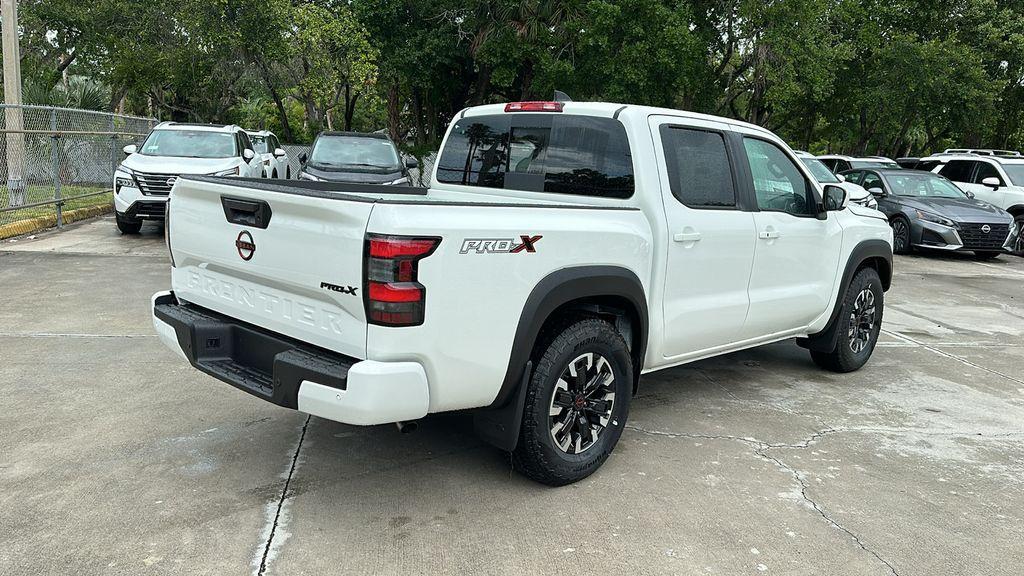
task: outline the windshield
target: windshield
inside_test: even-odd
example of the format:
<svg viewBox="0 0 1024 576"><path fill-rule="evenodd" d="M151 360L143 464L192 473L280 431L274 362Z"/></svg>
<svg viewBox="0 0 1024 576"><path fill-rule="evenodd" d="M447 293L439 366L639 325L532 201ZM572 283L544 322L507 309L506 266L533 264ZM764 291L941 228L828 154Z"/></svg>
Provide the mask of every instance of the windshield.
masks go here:
<svg viewBox="0 0 1024 576"><path fill-rule="evenodd" d="M810 158L802 157L800 159L803 163L810 171L815 179L820 183L837 183L841 181L819 160L815 158Z"/></svg>
<svg viewBox="0 0 1024 576"><path fill-rule="evenodd" d="M391 141L382 138L351 136L321 136L316 142L311 152L308 162L311 166L331 169L348 168L352 167L359 168L398 170L400 165L400 160L397 150Z"/></svg>
<svg viewBox="0 0 1024 576"><path fill-rule="evenodd" d="M258 136L250 135L250 140L253 147L254 152L258 154L264 154L269 152L267 138L263 136Z"/></svg>
<svg viewBox="0 0 1024 576"><path fill-rule="evenodd" d="M237 156L234 135L229 133L194 130L155 130L149 136L144 143L140 152L145 155L175 157L206 158L225 158Z"/></svg>
<svg viewBox="0 0 1024 576"><path fill-rule="evenodd" d="M1024 186L1024 164L1010 164L1004 163L1003 167L1012 185L1019 186Z"/></svg>
<svg viewBox="0 0 1024 576"><path fill-rule="evenodd" d="M886 179L893 193L900 196L954 198L967 198L966 194L946 179L932 174L919 173L893 174L886 174Z"/></svg>

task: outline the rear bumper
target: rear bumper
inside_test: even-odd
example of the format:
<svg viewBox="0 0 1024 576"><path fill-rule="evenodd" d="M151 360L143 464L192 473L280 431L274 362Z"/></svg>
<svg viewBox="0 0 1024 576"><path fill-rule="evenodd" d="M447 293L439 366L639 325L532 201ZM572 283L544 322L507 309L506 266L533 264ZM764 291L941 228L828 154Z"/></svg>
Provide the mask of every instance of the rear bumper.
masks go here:
<svg viewBox="0 0 1024 576"><path fill-rule="evenodd" d="M198 369L237 388L274 404L340 422L358 425L374 425L422 418L428 411L429 397L426 375L422 366L414 362L380 362L356 359L306 344L188 303L179 302L172 292L158 292L152 299L153 326L162 341Z"/></svg>

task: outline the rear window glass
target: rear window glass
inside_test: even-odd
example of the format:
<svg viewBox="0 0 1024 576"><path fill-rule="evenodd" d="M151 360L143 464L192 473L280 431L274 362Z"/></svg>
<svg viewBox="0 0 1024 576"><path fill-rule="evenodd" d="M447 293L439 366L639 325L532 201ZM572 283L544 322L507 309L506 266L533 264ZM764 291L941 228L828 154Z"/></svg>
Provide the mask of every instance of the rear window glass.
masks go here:
<svg viewBox="0 0 1024 576"><path fill-rule="evenodd" d="M670 185L673 195L687 207L736 207L736 199L730 162L723 136L716 132L663 125L660 130L665 154Z"/></svg>
<svg viewBox="0 0 1024 576"><path fill-rule="evenodd" d="M970 182L971 173L974 167L974 161L967 161L953 160L944 166L938 173L952 181L961 182Z"/></svg>
<svg viewBox="0 0 1024 576"><path fill-rule="evenodd" d="M627 198L633 195L634 185L632 161L625 131L621 123L614 119L551 113L547 114L508 114L458 119L452 129L440 157L437 172L438 182L484 187L615 198Z"/></svg>

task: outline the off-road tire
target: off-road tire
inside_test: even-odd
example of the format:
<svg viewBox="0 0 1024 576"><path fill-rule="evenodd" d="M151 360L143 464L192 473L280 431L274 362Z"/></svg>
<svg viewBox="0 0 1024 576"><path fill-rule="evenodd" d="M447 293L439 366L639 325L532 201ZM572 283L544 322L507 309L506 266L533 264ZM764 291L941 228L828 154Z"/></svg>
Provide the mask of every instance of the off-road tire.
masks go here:
<svg viewBox="0 0 1024 576"><path fill-rule="evenodd" d="M124 216L120 213L115 211L115 218L117 227L122 234L138 234L140 231L143 223L141 219L136 219Z"/></svg>
<svg viewBox="0 0 1024 576"><path fill-rule="evenodd" d="M875 268L866 267L857 272L842 298L841 310L837 319L838 336L835 349L829 352L811 351L811 356L816 365L828 370L841 373L856 371L862 367L870 357L877 342L883 315L884 303L884 294L881 281ZM870 291L874 309L871 329L861 332L862 324L858 323L858 299L865 290ZM857 335L865 332L870 335L863 348L858 351L853 350L859 345L851 344Z"/></svg>
<svg viewBox="0 0 1024 576"><path fill-rule="evenodd" d="M575 321L560 323L555 330L550 330L540 338L534 356L535 367L528 384L518 445L512 454L513 468L537 482L553 486L562 486L586 478L603 464L619 440L628 415L629 403L633 388L633 367L628 347L620 333L608 322L597 319L579 319ZM573 360L588 354L604 358L615 380L608 386L615 393L606 426L599 431L591 446L577 453L569 453L558 446L553 436L551 411L558 381Z"/></svg>

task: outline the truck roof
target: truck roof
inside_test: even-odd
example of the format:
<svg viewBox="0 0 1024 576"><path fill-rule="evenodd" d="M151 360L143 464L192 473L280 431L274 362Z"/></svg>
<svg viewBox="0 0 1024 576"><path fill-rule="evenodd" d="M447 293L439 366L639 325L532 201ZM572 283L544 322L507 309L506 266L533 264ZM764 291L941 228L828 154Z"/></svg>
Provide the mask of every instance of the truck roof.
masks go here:
<svg viewBox="0 0 1024 576"><path fill-rule="evenodd" d="M617 103L599 102L584 102L571 101L562 103L562 113L618 118L628 116L638 120L654 115L667 115L706 121L719 122L742 127L776 137L769 130L757 125L729 118L675 109ZM505 114L506 103L499 103L472 107L464 109L458 116L460 118L487 115ZM519 112L507 112L513 114Z"/></svg>

